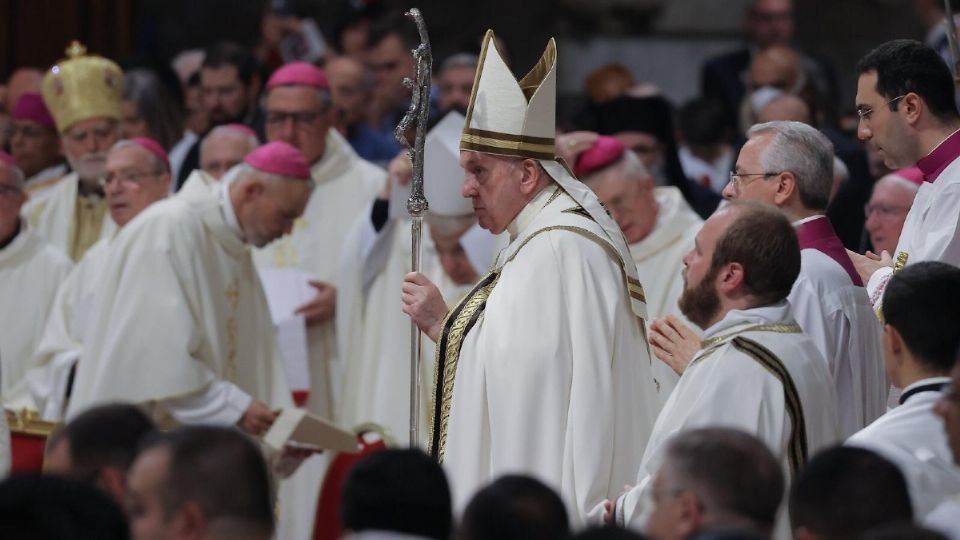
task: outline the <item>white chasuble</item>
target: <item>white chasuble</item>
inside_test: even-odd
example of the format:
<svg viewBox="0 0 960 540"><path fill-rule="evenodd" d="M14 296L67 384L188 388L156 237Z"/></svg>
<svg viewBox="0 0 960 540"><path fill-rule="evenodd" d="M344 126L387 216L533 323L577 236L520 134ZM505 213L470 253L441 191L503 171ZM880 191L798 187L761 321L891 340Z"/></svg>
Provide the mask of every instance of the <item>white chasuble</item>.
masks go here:
<svg viewBox="0 0 960 540"><path fill-rule="evenodd" d="M438 343L435 392L430 429L430 452L442 462L450 479L455 511L462 512L471 495L502 474L520 473L534 476L559 491L575 524L584 523L599 502L616 496L635 474L657 407L643 320L634 313L618 250L609 244L605 231L563 190L551 184L529 202L509 227L511 244L499 254L493 270L447 315Z"/></svg>
<svg viewBox="0 0 960 540"><path fill-rule="evenodd" d="M907 481L916 519L921 520L931 512L944 500L960 492L960 468L956 465L948 443L942 420L933 411L935 403L943 397L943 390L950 381L949 377L937 377L918 381L905 388L901 397L902 403L847 440L846 445L866 448L874 451L897 465Z"/></svg>
<svg viewBox="0 0 960 540"><path fill-rule="evenodd" d="M100 239L111 237L117 228L110 216L104 199L95 196L87 197L80 196L78 189L80 179L75 171L48 187L32 193L22 212L38 234L75 261L79 261L88 249Z"/></svg>
<svg viewBox="0 0 960 540"><path fill-rule="evenodd" d="M320 281L340 286L339 262L345 239L356 220L366 206L385 185L386 177L385 171L360 158L337 131L332 129L327 134L325 155L311 168L312 177L316 184L302 217L295 221L292 233L277 240L262 249L255 250L255 260L258 267L296 267ZM340 380L340 369L337 363L335 324L332 320L306 328L310 363L310 391L306 406L310 411L326 418L334 418L336 410L336 394L339 390L334 383Z"/></svg>
<svg viewBox="0 0 960 540"><path fill-rule="evenodd" d="M0 320L3 330L0 335L0 395L6 396L27 371L29 361L41 338L44 325L54 301L58 287L73 266L68 257L41 238L22 218L19 233L7 246L0 250L0 299Z"/></svg>
<svg viewBox="0 0 960 540"><path fill-rule="evenodd" d="M82 336L89 322L88 315L108 259L110 240L106 237L90 248L78 264L73 268L60 285L48 317L38 346L30 359L27 372L4 399L6 407L18 410L24 408L36 410L44 421L62 422L66 404L66 394L70 373L82 354Z"/></svg>
<svg viewBox="0 0 960 540"><path fill-rule="evenodd" d="M268 307L247 246L225 220L224 209L216 191L194 199L178 197L153 204L123 228L113 241L109 259L102 273L102 284L91 306L88 326L83 336L84 357L78 366L67 419L92 406L115 401L129 401L149 406L160 424L169 424L173 414L184 409L191 399L205 396L213 388L233 388L231 395L244 393L273 407L290 406L291 399L276 345ZM229 424L238 421L244 410L229 410L223 416Z"/></svg>
<svg viewBox="0 0 960 540"><path fill-rule="evenodd" d="M692 209L684 199L678 188L668 186L655 188L655 194L659 207L656 225L649 235L642 240L629 246L630 252L636 264L638 276L646 295L648 315L651 320L673 315L685 320L679 309L677 302L683 290L683 257L693 246L695 237L704 222ZM680 377L666 364L654 357L653 370L661 406L665 402Z"/></svg>
<svg viewBox="0 0 960 540"><path fill-rule="evenodd" d="M723 427L739 429L758 437L781 459L788 484L805 461L819 449L837 442L839 438L835 392L826 366L815 346L800 330L790 315L788 303L782 302L769 306L728 312L722 320L706 330L703 347L686 369L657 419L636 478L636 485L616 501L615 518L618 523L643 529L648 515L653 478L663 462L668 440L675 434L684 430L707 427Z"/></svg>

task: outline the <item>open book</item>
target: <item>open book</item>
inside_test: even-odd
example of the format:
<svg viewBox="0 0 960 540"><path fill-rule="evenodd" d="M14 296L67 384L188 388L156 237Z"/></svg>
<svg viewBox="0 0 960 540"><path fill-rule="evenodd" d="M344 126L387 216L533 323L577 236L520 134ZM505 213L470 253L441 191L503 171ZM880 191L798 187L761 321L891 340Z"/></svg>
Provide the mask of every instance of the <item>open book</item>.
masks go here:
<svg viewBox="0 0 960 540"><path fill-rule="evenodd" d="M263 441L273 450L282 451L286 445L321 448L327 450L355 453L359 449L356 434L330 423L325 420L302 409L294 408L287 408L282 410L280 414L271 427L263 437Z"/></svg>

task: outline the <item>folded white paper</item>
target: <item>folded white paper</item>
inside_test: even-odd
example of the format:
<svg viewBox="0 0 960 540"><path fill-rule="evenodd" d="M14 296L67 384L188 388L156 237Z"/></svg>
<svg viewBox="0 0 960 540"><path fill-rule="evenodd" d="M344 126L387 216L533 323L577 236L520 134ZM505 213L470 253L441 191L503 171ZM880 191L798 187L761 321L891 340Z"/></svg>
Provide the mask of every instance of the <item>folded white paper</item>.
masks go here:
<svg viewBox="0 0 960 540"><path fill-rule="evenodd" d="M294 446L313 447L351 453L356 453L359 449L356 434L330 423L325 420L302 409L292 408L284 409L264 436L263 440L272 450L281 451L289 444Z"/></svg>

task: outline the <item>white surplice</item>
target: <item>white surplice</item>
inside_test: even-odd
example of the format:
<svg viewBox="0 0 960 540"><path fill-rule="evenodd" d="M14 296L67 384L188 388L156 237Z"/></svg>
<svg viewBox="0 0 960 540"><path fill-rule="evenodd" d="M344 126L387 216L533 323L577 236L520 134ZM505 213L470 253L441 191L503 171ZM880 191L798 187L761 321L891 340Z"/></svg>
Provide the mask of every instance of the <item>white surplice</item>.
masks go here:
<svg viewBox="0 0 960 540"><path fill-rule="evenodd" d="M330 129L326 139L326 149L322 158L312 166L311 173L316 184L302 217L295 221L292 233L255 252L254 257L258 267L296 267L318 280L338 286L340 282L339 266L341 251L351 227L367 205L385 185L386 171L360 158L336 130ZM331 419L336 417L338 388L333 384L340 380L340 369L337 363L335 323L331 320L307 328L308 351L310 358L311 385L306 408L312 412Z"/></svg>
<svg viewBox="0 0 960 540"><path fill-rule="evenodd" d="M942 391L931 388L909 395L904 403L891 410L871 424L848 439L846 445L866 448L875 451L897 465L907 480L916 519L921 520L946 498L960 492L960 468L954 462L943 426L943 420L935 415L932 408L943 395ZM949 377L937 377L917 381L904 389L904 395L926 385L944 385L950 382Z"/></svg>
<svg viewBox="0 0 960 540"><path fill-rule="evenodd" d="M82 354L82 337L89 321L88 317L96 291L108 259L110 240L106 238L101 240L90 249L60 284L45 324L40 342L29 361L27 372L15 385L11 392L3 397L6 406L17 410L25 408L37 411L43 420L53 422L62 421L66 403L66 394L70 373Z"/></svg>
<svg viewBox="0 0 960 540"><path fill-rule="evenodd" d="M801 266L800 273L788 297L794 319L817 347L830 372L837 393L840 434L845 438L860 430L885 412L889 387L884 369L881 345L881 327L864 288L856 286L843 268L829 256L815 249L802 249L801 254Z"/></svg>
<svg viewBox="0 0 960 540"><path fill-rule="evenodd" d="M4 330L0 333L0 395L7 395L14 386L25 374L31 357L41 338L44 325L56 296L58 287L73 265L67 256L42 239L22 218L17 236L7 246L0 250L0 299L0 322Z"/></svg>
<svg viewBox="0 0 960 540"><path fill-rule="evenodd" d="M789 305L783 302L763 307L728 312L724 318L705 331L704 347L690 363L657 419L636 478L636 485L616 501L615 520L630 527L644 528L649 514L653 478L663 462L670 437L682 431L706 427L723 427L743 430L762 440L782 462L788 482L794 467L821 448L835 443L840 439L836 418L837 410L835 393L825 364L812 341L802 334L792 318ZM795 388L804 420L806 455L791 462L792 451L800 433L793 434L794 425L787 407L789 402L784 384L767 365L745 352L736 342L737 337L758 343L772 353L786 370Z"/></svg>
<svg viewBox="0 0 960 540"><path fill-rule="evenodd" d="M30 193L30 197L22 212L39 235L76 261L80 260L87 249L100 239L110 237L116 230L116 225L110 217L103 199L95 196L81 197L78 190L80 179L74 171L47 187Z"/></svg>
<svg viewBox="0 0 960 540"><path fill-rule="evenodd" d="M955 494L945 500L934 510L922 519L922 526L933 530L939 532L951 540L960 540L960 494Z"/></svg>
<svg viewBox="0 0 960 540"><path fill-rule="evenodd" d="M437 370L445 375L436 390L431 434L431 452L441 459L450 479L455 510L461 513L471 495L502 474L521 473L534 476L559 491L574 523L584 523L600 501L614 497L635 474L657 407L649 352L641 319L633 311L617 249L606 243L606 233L566 192L551 184L529 202L508 228L512 242L499 254L494 268L447 318L440 338Z"/></svg>
<svg viewBox="0 0 960 540"><path fill-rule="evenodd" d="M410 222L403 220L388 220L379 232L375 231L368 211L357 220L343 251L341 286L338 290L337 332L339 356L344 363L342 422L349 427L371 422L381 426L396 443L405 446L409 442L410 318L402 312L401 289L403 278L412 268ZM423 223L420 272L437 285L451 309L474 285L456 285L443 271L430 236L428 223ZM434 370L434 343L425 337L421 346L421 426L427 425ZM420 430L422 446L427 436L425 428Z"/></svg>
<svg viewBox="0 0 960 540"><path fill-rule="evenodd" d="M655 194L659 207L656 225L649 235L639 242L630 245L629 249L637 267L638 276L646 294L648 315L651 320L673 315L685 320L679 309L677 302L683 291L683 257L693 246L695 237L704 222L690 207L677 187L668 186L655 188ZM665 402L680 377L671 368L658 359L653 358L653 373L656 380L661 405Z"/></svg>
<svg viewBox="0 0 960 540"><path fill-rule="evenodd" d="M882 294L887 282L897 267L922 261L939 261L960 267L960 182L960 159L955 159L940 174L933 183L922 182L905 220L893 258L895 267L883 267L874 272L867 283L867 288L876 311L882 304Z"/></svg>
<svg viewBox="0 0 960 540"><path fill-rule="evenodd" d="M291 398L274 337L269 311L248 247L242 240L224 184L218 191L195 190L197 198L177 197L153 204L122 229L114 239L89 316L89 322L83 337L84 358L78 365L67 415L68 419L94 405L116 401L129 401L146 405L161 425L176 423L214 423L232 425L238 421L253 398L275 407L290 406Z"/></svg>

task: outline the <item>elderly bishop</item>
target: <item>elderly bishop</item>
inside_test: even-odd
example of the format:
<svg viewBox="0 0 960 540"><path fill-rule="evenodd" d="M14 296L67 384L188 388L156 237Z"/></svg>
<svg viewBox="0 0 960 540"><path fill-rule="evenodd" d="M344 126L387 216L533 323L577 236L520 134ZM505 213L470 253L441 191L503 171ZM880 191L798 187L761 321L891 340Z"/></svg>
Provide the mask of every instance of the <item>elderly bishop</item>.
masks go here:
<svg viewBox="0 0 960 540"><path fill-rule="evenodd" d="M522 472L539 478L560 491L576 523L584 522L595 505L618 492L636 470L657 408L649 350L644 340L645 301L635 266L621 231L589 189L573 177L554 151L557 48L552 39L536 66L518 83L495 47L493 31L487 33L461 139L460 163L465 171L463 195L470 198L480 226L495 234L507 231L511 243L497 256L492 269L450 312L435 285L421 273L407 274L403 288L404 310L437 345L437 365L428 450L444 463L453 485L455 506L461 511L474 491L505 472Z"/></svg>

